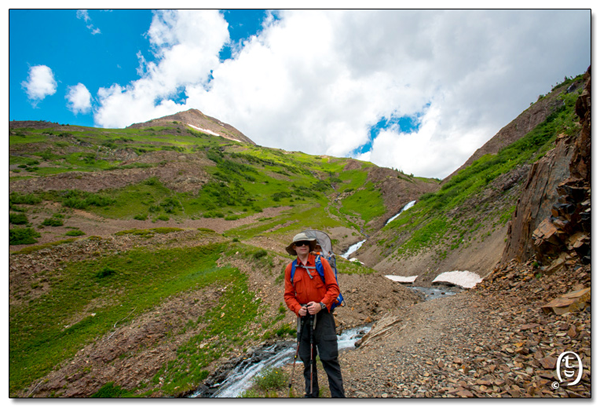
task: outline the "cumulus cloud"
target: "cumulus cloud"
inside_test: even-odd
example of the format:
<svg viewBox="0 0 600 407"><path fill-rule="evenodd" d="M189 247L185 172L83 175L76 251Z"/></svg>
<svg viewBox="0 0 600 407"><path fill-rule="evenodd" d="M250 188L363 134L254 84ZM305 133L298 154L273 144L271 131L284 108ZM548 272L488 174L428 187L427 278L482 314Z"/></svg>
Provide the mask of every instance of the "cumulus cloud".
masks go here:
<svg viewBox="0 0 600 407"><path fill-rule="evenodd" d="M94 119L103 126L123 126L194 107L235 126L260 145L334 156L354 156L421 176L444 177L463 163L479 147L564 76L583 73L590 62L589 15L587 11L543 10L284 10L268 16L259 35L250 37L235 46L233 59L218 62L219 49L229 41L226 22L218 12L204 11L159 12L155 15L148 34L157 60L156 64L144 61L143 75L139 80L125 86L117 85L99 92L101 107ZM419 117L419 129L406 133L397 127L384 128L373 142L371 150L359 156L354 151L369 142L370 129L382 119L402 116ZM183 91L188 100L178 104L169 99Z"/></svg>
<svg viewBox="0 0 600 407"><path fill-rule="evenodd" d="M169 99L179 93L181 89L191 85L206 86L209 81L211 71L219 65L218 55L221 48L229 39L227 24L218 11L170 11L155 12L148 35L157 62L150 62L138 56L141 65L138 71L142 78L124 86L115 84L108 88L101 88L98 93L100 106L95 115L95 122L105 127L121 127L174 113L187 107L177 104Z"/></svg>
<svg viewBox="0 0 600 407"><path fill-rule="evenodd" d="M82 113L87 113L91 111L91 94L85 85L78 83L77 85L68 87L67 95L66 96L68 109L75 114Z"/></svg>
<svg viewBox="0 0 600 407"><path fill-rule="evenodd" d="M46 97L54 94L57 88L57 84L52 71L48 66L41 65L30 67L29 72L28 80L21 83L28 97L34 106Z"/></svg>

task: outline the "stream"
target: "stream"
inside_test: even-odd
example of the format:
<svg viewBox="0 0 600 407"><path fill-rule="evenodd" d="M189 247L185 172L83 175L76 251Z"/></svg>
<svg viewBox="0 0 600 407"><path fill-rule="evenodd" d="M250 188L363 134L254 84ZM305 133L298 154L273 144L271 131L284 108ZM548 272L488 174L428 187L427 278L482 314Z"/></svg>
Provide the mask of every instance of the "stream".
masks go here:
<svg viewBox="0 0 600 407"><path fill-rule="evenodd" d="M350 246L346 252L341 255L342 258L348 259L349 255L357 251L366 241L366 239L361 241L360 241ZM388 219L385 225L389 224L389 223L395 219L403 212L409 209L416 204L416 201L412 201L407 204L395 215Z"/></svg>
<svg viewBox="0 0 600 407"><path fill-rule="evenodd" d="M398 213L387 220L384 226L388 224L398 217L401 213L409 209L416 204L416 201L411 201L402 208Z"/></svg>
<svg viewBox="0 0 600 407"><path fill-rule="evenodd" d="M250 352L244 356L233 359L227 363L193 393L188 397L195 398L233 398L240 397L244 391L251 387L253 378L265 368L276 368L292 362L295 354L297 341L282 341L271 345L262 347ZM355 349L355 343L365 335L371 328L371 324L346 330L337 336L339 351ZM302 364L300 359L296 363Z"/></svg>
<svg viewBox="0 0 600 407"><path fill-rule="evenodd" d="M348 250L343 254L340 256L346 259L348 259L349 255L357 251L366 241L366 239L351 245Z"/></svg>
<svg viewBox="0 0 600 407"><path fill-rule="evenodd" d="M188 397L193 398L236 398L241 396L243 392L252 386L254 377L266 368L276 368L293 362L297 342L288 340L262 346L249 351L246 355L232 359L224 364L215 372ZM345 330L337 337L339 351L355 349L355 343L370 331L372 324ZM414 290L426 301L444 297L462 291L455 287L442 286L438 287L421 287L413 286L408 288ZM302 364L300 359L296 363Z"/></svg>
<svg viewBox="0 0 600 407"><path fill-rule="evenodd" d="M406 287L409 288L416 292L426 301L432 300L440 298L447 296L456 294L462 290L455 287L451 289L448 287L442 287L438 288L434 287L427 287L410 286Z"/></svg>

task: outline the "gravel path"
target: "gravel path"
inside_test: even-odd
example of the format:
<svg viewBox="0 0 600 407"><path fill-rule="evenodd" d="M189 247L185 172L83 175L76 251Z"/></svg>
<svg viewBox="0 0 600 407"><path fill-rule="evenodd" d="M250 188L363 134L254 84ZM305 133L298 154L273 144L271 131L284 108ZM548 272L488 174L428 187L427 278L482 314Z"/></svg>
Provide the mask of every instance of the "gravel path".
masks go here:
<svg viewBox="0 0 600 407"><path fill-rule="evenodd" d="M542 310L542 306L558 295L578 289L590 283L590 267L570 267L552 276L535 277L527 267L505 270L488 279L481 287L455 295L404 307L379 319L371 332L356 350L344 352L340 358L347 397L375 398L518 397L591 397L591 311L589 305L581 310L560 315ZM580 384L567 387L564 382L557 390L552 385L556 380L556 361L560 354L568 350L576 352L583 360L584 372ZM319 377L323 396L328 397L329 393L326 376L322 373ZM295 387L295 395L302 394L301 383ZM295 382L302 381L299 374Z"/></svg>

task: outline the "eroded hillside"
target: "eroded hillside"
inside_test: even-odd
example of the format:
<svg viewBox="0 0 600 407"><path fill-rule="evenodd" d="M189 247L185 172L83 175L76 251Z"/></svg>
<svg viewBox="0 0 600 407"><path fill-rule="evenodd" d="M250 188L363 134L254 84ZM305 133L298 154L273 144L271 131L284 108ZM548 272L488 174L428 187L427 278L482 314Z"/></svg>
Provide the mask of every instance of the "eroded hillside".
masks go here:
<svg viewBox="0 0 600 407"><path fill-rule="evenodd" d="M406 276L419 276L417 282L425 286L443 271L468 270L484 276L502 259L510 220L519 200L538 199L537 208L541 205L540 218L549 215L553 200L557 197L556 186L569 176L569 165L574 149L574 141L581 129L575 106L586 80L581 76L557 86L501 131L450 178L445 180L439 191L421 196L418 203L369 239L357 253L357 257L367 265L387 274ZM539 188L528 188L534 179L539 179ZM540 222L533 221L532 232Z"/></svg>

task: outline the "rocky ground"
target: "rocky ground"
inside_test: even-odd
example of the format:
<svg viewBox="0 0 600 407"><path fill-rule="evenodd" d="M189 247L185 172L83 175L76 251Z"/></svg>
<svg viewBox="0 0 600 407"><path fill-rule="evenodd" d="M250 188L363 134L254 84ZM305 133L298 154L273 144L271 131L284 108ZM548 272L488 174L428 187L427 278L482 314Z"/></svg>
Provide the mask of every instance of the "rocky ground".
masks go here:
<svg viewBox="0 0 600 407"><path fill-rule="evenodd" d="M591 313L588 295L581 298L565 313L564 303L551 307L547 304L565 293L576 292L591 286L591 267L570 259L557 269L539 269L534 261L523 264L512 263L494 271L475 289L423 303L411 290L380 275L340 275L340 284L349 305L335 311L340 330L375 321L373 329L356 350L344 351L340 357L347 397L368 398L424 397L429 398L462 397L591 397ZM159 343L165 319L176 313L187 312L192 319L197 317L187 305L193 298L180 298L165 304L159 318L154 314L122 327L77 356L72 363L46 377L46 382L35 389L35 396L45 396L53 388L67 387L72 395L85 396L85 389L93 385L87 376L77 377L76 367L87 363L101 380L116 380L126 386L139 382L176 351L177 342L170 342L162 349L154 346L134 360L112 363L118 353L140 345L139 338ZM142 245L159 246L202 244L196 231L181 231L148 239L127 235L104 239L90 239L11 258L11 301L18 302L19 287L30 286L40 270L56 267L61 258L83 259L100 252L107 253ZM242 259L222 259L248 274L252 286L274 317L283 299L283 288L273 284L273 276L253 269ZM552 387L556 379L556 362L559 354L570 349L582 357L584 373L579 385ZM219 294L217 288L201 293L202 303L211 304ZM297 365L294 390L295 395L303 394L301 372ZM327 380L322 369L320 379L323 397L329 395ZM276 271L282 269L288 259L282 257L274 259ZM220 236L208 233L201 238L207 242ZM38 296L45 291L44 281L37 283ZM279 397L289 396L286 388L280 391ZM283 368L291 373L291 364Z"/></svg>
<svg viewBox="0 0 600 407"><path fill-rule="evenodd" d="M477 288L452 296L402 307L378 320L371 332L357 349L342 353L341 361L347 397L370 398L441 398L464 397L490 398L495 397L591 397L591 313L588 296L570 306L573 311L564 313L566 309L546 307L548 303L563 294L590 287L590 265L573 264L551 275L541 275L529 264L517 266L513 264L493 273ZM580 384L566 387L566 382L555 388L557 359L563 351L574 351L582 358L584 370ZM326 376L321 369L320 381L323 396L329 396ZM295 395L303 394L301 375L296 373ZM287 397L287 393L281 392L280 397Z"/></svg>

